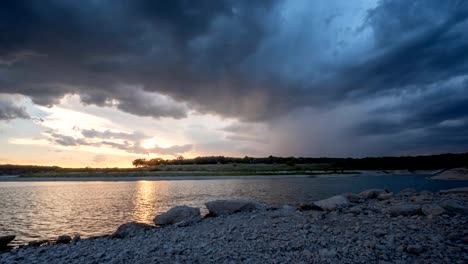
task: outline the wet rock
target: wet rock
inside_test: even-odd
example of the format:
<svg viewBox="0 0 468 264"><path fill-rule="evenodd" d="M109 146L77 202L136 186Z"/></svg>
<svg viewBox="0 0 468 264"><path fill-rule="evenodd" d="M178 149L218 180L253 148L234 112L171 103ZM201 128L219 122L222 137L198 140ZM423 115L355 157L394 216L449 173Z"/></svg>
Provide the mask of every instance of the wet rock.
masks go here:
<svg viewBox="0 0 468 264"><path fill-rule="evenodd" d="M155 228L154 226L143 223L133 222L129 222L118 227L118 228L111 236L111 238L123 238L131 236L136 236L134 235L140 234L148 230Z"/></svg>
<svg viewBox="0 0 468 264"><path fill-rule="evenodd" d="M416 244L412 245L408 245L406 248L406 251L409 253L414 254L418 254L422 253L424 249L422 245Z"/></svg>
<svg viewBox="0 0 468 264"><path fill-rule="evenodd" d="M81 240L81 238L79 234L75 234L77 235L73 235L75 236L73 237L71 242L74 243L75 243Z"/></svg>
<svg viewBox="0 0 468 264"><path fill-rule="evenodd" d="M350 203L348 199L345 197L341 195L337 195L326 199L314 202L314 206L315 205L325 211L330 211L335 210L338 208L343 207L349 204Z"/></svg>
<svg viewBox="0 0 468 264"><path fill-rule="evenodd" d="M380 194L385 193L386 193L385 190L381 189L369 189L364 191L359 194L362 197L368 199L373 199L377 198Z"/></svg>
<svg viewBox="0 0 468 264"><path fill-rule="evenodd" d="M445 212L445 209L440 206L436 204L426 204L421 207L421 209L422 213L427 216L432 216L439 215Z"/></svg>
<svg viewBox="0 0 468 264"><path fill-rule="evenodd" d="M439 203L439 206L443 207L446 210L455 213L463 214L464 215L468 215L468 207L465 206L461 204L454 200L446 200Z"/></svg>
<svg viewBox="0 0 468 264"><path fill-rule="evenodd" d="M258 210L264 210L268 207L265 205L254 201L248 200L232 199L234 200L218 200L212 201L205 203L205 207L206 206L210 214L214 216L225 215L241 212L246 212Z"/></svg>
<svg viewBox="0 0 468 264"><path fill-rule="evenodd" d="M440 193L443 194L467 194L468 196L468 187L463 187L465 188L458 188L445 190L441 190Z"/></svg>
<svg viewBox="0 0 468 264"><path fill-rule="evenodd" d="M421 210L421 206L412 204L400 204L398 205L392 206L387 209L388 213L392 216L400 216L398 215L406 216L419 215L422 213Z"/></svg>
<svg viewBox="0 0 468 264"><path fill-rule="evenodd" d="M377 197L377 199L383 201L381 200L386 200L390 199L394 196L393 192L388 192L390 193L380 193Z"/></svg>
<svg viewBox="0 0 468 264"><path fill-rule="evenodd" d="M50 240L36 240L28 242L27 246L28 244L28 246L37 247L44 245L50 242L48 241Z"/></svg>
<svg viewBox="0 0 468 264"><path fill-rule="evenodd" d="M10 242L14 240L17 237L13 235L8 235L6 236L0 236L0 248L6 248Z"/></svg>
<svg viewBox="0 0 468 264"><path fill-rule="evenodd" d="M157 225L162 225L175 224L180 222L191 223L196 222L201 220L201 216L200 209L198 208L187 206L177 206L173 208L162 214L156 216L153 221Z"/></svg>
<svg viewBox="0 0 468 264"><path fill-rule="evenodd" d="M71 242L72 238L71 236L67 235L62 235L57 237L56 242L58 244L66 244L70 242Z"/></svg>

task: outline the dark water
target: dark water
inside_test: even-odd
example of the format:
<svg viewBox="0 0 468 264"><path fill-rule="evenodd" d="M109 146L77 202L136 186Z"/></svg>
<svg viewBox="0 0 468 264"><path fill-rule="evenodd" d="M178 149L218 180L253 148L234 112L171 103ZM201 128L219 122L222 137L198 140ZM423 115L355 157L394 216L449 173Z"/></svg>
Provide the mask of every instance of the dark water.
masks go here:
<svg viewBox="0 0 468 264"><path fill-rule="evenodd" d="M444 189L468 186L468 182L440 181L426 179L426 176L416 175L387 175L383 176L367 176L320 178L249 179L195 180L160 181L92 181L82 182L78 181L24 182L0 182L0 235L13 234L17 236L16 244L37 239L52 238L62 234L73 234L78 233L85 237L109 233L116 229L120 224L131 221L137 221L150 223L155 215L177 205L187 205L203 207L203 203L210 200L228 198L240 198L253 199L271 204L299 204L347 192L357 192L371 188L388 188L395 192L405 188L434 191Z"/></svg>

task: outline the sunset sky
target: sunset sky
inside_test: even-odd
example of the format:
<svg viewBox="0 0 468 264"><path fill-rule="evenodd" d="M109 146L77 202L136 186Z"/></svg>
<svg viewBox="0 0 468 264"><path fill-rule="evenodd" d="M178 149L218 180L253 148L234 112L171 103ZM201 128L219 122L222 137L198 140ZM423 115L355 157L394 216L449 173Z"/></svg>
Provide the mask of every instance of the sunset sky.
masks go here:
<svg viewBox="0 0 468 264"><path fill-rule="evenodd" d="M30 1L5 0L0 3L0 163L50 165L70 167L129 167L134 158L216 155L235 156L312 156L355 157L389 155L413 155L468 151L468 1L408 0L381 1L239 0L160 1L144 0L68 0Z"/></svg>

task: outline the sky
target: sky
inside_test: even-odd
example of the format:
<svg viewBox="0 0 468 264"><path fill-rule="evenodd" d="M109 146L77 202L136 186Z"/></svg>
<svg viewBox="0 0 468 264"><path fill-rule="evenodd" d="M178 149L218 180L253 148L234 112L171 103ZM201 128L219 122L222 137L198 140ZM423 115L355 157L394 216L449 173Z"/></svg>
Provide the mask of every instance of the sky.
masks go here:
<svg viewBox="0 0 468 264"><path fill-rule="evenodd" d="M0 5L0 163L50 165L69 167L129 167L133 158L166 158L216 155L235 156L276 156L347 157L421 155L467 152L468 145L468 2L461 0L359 0L353 1L331 0L228 0L170 1L148 0L49 0L3 0Z"/></svg>

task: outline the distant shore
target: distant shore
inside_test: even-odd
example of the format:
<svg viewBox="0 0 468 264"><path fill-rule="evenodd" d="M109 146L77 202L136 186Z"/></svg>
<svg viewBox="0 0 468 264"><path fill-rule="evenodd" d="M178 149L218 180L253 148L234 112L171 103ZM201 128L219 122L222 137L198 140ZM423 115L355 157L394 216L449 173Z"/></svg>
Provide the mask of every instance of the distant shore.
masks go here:
<svg viewBox="0 0 468 264"><path fill-rule="evenodd" d="M290 172L274 172L267 173L263 172L259 172L255 174L242 174L242 172L196 172L185 171L173 172L169 171L163 172L155 172L152 174L147 172L143 173L120 173L116 174L100 173L79 174L73 173L51 174L13 175L0 176L0 182L8 182L47 181L134 181L147 180L151 181L166 180L204 180L227 179L274 179L297 178L337 177L375 176L390 175L426 175L429 177L438 171L416 171L410 172L406 170L389 171L369 170L360 170L358 171L352 171L332 172L328 171Z"/></svg>

